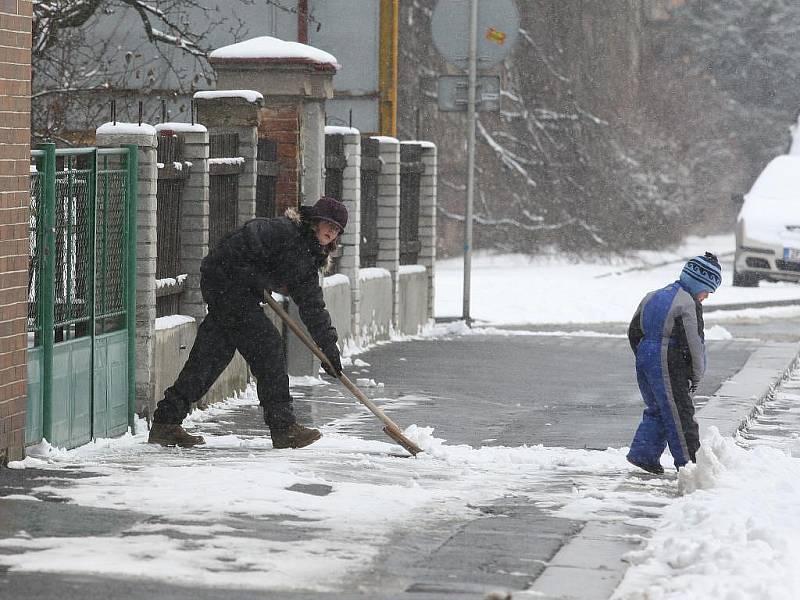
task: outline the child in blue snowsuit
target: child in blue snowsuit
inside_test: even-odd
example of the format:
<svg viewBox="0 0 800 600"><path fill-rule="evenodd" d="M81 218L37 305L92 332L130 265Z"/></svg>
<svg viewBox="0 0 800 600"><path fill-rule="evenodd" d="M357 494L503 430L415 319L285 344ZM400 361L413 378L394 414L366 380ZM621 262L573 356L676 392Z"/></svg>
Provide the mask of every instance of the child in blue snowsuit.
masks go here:
<svg viewBox="0 0 800 600"><path fill-rule="evenodd" d="M698 256L689 260L684 267L678 281L646 295L635 312L628 331L629 340L636 357L636 368L638 383L646 407L627 456L630 463L649 472L659 474L664 473L659 459L667 444L678 469L690 461L695 462L695 455L700 446L698 425L694 419L694 408L692 398L705 372L706 360L701 303L721 285L721 268L716 257L708 252L703 256Z"/></svg>

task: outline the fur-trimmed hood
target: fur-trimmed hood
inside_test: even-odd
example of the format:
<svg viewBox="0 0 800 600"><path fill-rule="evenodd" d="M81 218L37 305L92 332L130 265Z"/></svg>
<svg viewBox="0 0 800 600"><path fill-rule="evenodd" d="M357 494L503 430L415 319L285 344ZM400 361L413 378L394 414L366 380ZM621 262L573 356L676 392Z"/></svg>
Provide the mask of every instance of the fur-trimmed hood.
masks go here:
<svg viewBox="0 0 800 600"><path fill-rule="evenodd" d="M290 207L286 209L284 216L299 226L307 230L307 234L313 238L316 243L317 241L312 218L309 212L310 207L302 206L298 208ZM333 259L331 255L338 247L338 238L326 246L320 246L326 256L322 269L323 274L329 274L333 269Z"/></svg>

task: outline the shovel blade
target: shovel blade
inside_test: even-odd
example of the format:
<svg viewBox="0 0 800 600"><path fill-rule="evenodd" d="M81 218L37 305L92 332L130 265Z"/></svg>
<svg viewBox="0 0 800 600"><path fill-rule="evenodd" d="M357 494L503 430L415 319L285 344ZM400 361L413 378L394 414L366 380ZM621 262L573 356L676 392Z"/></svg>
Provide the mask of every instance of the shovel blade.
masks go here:
<svg viewBox="0 0 800 600"><path fill-rule="evenodd" d="M424 451L420 448L398 430L387 426L382 429L388 436L414 456Z"/></svg>

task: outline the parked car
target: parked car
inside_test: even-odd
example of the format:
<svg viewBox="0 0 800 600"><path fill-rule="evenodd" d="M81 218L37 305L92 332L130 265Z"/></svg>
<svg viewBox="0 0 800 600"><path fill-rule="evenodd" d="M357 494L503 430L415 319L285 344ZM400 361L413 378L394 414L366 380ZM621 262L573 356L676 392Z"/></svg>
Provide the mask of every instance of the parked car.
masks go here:
<svg viewBox="0 0 800 600"><path fill-rule="evenodd" d="M800 281L800 155L782 155L775 158L766 166L744 198L743 204L737 219L736 230L736 246L733 279L733 286L756 286L759 280L779 280Z"/></svg>

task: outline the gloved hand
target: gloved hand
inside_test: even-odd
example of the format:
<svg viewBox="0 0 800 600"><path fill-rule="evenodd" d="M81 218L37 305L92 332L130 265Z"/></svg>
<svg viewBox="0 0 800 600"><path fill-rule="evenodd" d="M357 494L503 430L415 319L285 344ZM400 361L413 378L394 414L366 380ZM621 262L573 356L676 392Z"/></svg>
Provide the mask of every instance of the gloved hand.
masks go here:
<svg viewBox="0 0 800 600"><path fill-rule="evenodd" d="M326 373L332 377L337 378L342 374L342 366L338 346L334 343L332 343L323 348L322 351L328 359L333 367L333 371L324 360L322 366Z"/></svg>
<svg viewBox="0 0 800 600"><path fill-rule="evenodd" d="M694 382L690 380L689 383L689 393L690 397L693 397L697 391L699 384L699 382Z"/></svg>

